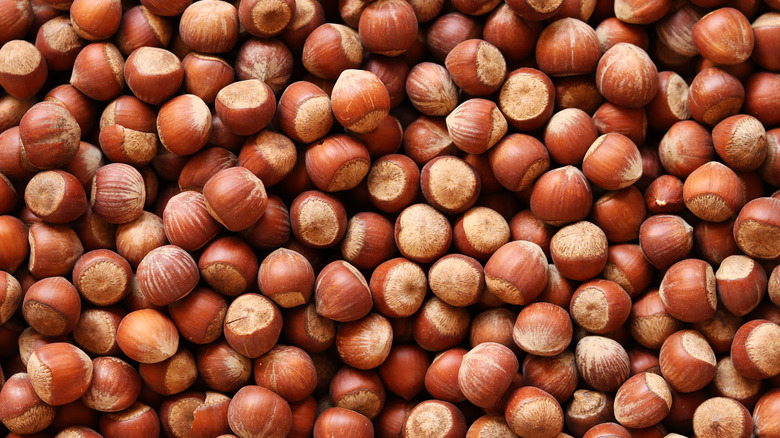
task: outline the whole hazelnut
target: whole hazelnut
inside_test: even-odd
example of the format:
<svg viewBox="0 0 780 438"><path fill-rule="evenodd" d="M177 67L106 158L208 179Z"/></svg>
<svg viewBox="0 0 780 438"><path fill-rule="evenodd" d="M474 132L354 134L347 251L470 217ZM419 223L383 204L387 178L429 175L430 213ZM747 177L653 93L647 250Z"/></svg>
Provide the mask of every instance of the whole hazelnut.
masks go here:
<svg viewBox="0 0 780 438"><path fill-rule="evenodd" d="M703 16L692 28L692 38L695 46L703 57L717 64L726 65L738 64L747 60L752 53L755 41L753 31L747 18L737 9L725 7L713 11Z"/></svg>
<svg viewBox="0 0 780 438"><path fill-rule="evenodd" d="M696 259L686 259L672 265L665 273L659 289L660 296L668 313L681 321L690 322L699 322L708 319L714 315L717 303L716 288L716 280L712 267L706 262Z"/></svg>
<svg viewBox="0 0 780 438"><path fill-rule="evenodd" d="M493 254L485 265L484 271L486 284L489 291L504 302L512 304L527 304L537 297L547 285L548 275L548 266L546 257L541 249L537 244L526 241L514 241L506 244L501 247Z"/></svg>
<svg viewBox="0 0 780 438"><path fill-rule="evenodd" d="M358 28L360 39L366 50L382 55L391 56L397 56L409 49L415 42L418 31L418 22L413 8L408 2L396 0L380 0L367 5L360 15ZM393 38L386 37L393 34Z"/></svg>
<svg viewBox="0 0 780 438"><path fill-rule="evenodd" d="M267 205L267 196L263 182L248 169L243 167L234 167L219 171L207 181L203 188L203 194L205 199L206 207L213 218L219 222L229 230L234 231L244 230L256 222L263 214Z"/></svg>
<svg viewBox="0 0 780 438"><path fill-rule="evenodd" d="M672 395L669 387L664 378L654 373L643 372L633 376L622 384L615 395L614 410L616 420L625 427L642 428L655 425L668 414L672 406Z"/></svg>
<svg viewBox="0 0 780 438"><path fill-rule="evenodd" d="M239 13L231 3L212 0L206 0L192 3L183 11L179 25L179 36L187 47L195 51L205 53L221 53L226 52L233 48L238 40L239 28Z"/></svg>
<svg viewBox="0 0 780 438"><path fill-rule="evenodd" d="M358 133L364 133L374 130L388 114L390 107L389 95L385 86L377 76L370 72L361 70L347 69L339 74L331 94L331 105L335 118L345 128Z"/></svg>
<svg viewBox="0 0 780 438"><path fill-rule="evenodd" d="M92 381L93 367L92 361L87 354L78 348L70 344L62 342L55 342L38 347L28 359L27 372L35 393L45 402L53 406L60 406L76 400L86 392Z"/></svg>
<svg viewBox="0 0 780 438"><path fill-rule="evenodd" d="M296 2L292 0L285 0L277 2L267 2L255 0L240 1L238 12L238 17L242 26L249 33L254 36L262 38L268 38L280 34L291 23L296 12Z"/></svg>
<svg viewBox="0 0 780 438"><path fill-rule="evenodd" d="M735 172L728 167L718 162L712 161L701 166L691 173L686 179L683 186L683 199L688 210L703 220L711 222L721 222L727 220L739 211L744 202L744 197L738 177Z"/></svg>
<svg viewBox="0 0 780 438"><path fill-rule="evenodd" d="M596 84L601 94L612 103L628 107L643 107L650 103L658 91L658 75L656 66L644 50L634 45L627 43L618 43L603 54L596 69Z"/></svg>
<svg viewBox="0 0 780 438"><path fill-rule="evenodd" d="M540 70L550 76L567 76L593 73L602 55L599 40L593 28L586 23L575 18L562 18L545 27L539 36L536 45L536 61ZM561 3L557 2L544 2L548 5L555 3Z"/></svg>
<svg viewBox="0 0 780 438"><path fill-rule="evenodd" d="M12 40L4 43L0 49L0 86L10 94L18 99L28 99L34 96L43 86L48 76L48 71L46 61L39 50L32 44L23 40Z"/></svg>
<svg viewBox="0 0 780 438"><path fill-rule="evenodd" d="M472 403L478 406L486 407L494 405L501 397L512 382L514 376L519 368L519 364L515 355L510 349L503 345L492 342L487 342L477 345L464 356L458 374L458 385L466 398ZM486 386L481 382L491 382Z"/></svg>
<svg viewBox="0 0 780 438"><path fill-rule="evenodd" d="M9 431L16 434L32 434L45 430L52 422L56 412L56 408L46 403L36 394L29 375L25 372L20 372L9 377L0 391L0 420Z"/></svg>
<svg viewBox="0 0 780 438"><path fill-rule="evenodd" d="M243 436L255 435L273 438L281 438L286 436L292 427L292 415L289 404L280 396L270 390L259 386L252 385L241 388L231 399L228 409L228 422L232 430Z"/></svg>
<svg viewBox="0 0 780 438"><path fill-rule="evenodd" d="M19 125L19 135L29 164L39 169L49 169L61 166L70 160L77 152L81 135L81 130L76 120L65 106L50 102L42 102L33 106L22 118Z"/></svg>

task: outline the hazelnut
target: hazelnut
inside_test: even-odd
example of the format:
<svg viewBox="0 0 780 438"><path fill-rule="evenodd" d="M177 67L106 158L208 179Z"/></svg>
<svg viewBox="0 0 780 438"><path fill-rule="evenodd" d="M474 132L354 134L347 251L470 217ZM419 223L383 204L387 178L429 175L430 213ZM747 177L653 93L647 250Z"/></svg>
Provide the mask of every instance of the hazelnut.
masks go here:
<svg viewBox="0 0 780 438"><path fill-rule="evenodd" d="M23 40L12 40L4 43L0 49L0 86L13 97L22 100L31 98L42 88L48 76L48 71L46 61L39 50L32 44Z"/></svg>
<svg viewBox="0 0 780 438"><path fill-rule="evenodd" d="M510 64L522 60L532 53L537 36L541 30L541 26L532 21L522 18L514 12L508 4L499 4L490 14L484 24L483 35L484 39L498 48Z"/></svg>
<svg viewBox="0 0 780 438"><path fill-rule="evenodd" d="M654 215L647 218L640 227L639 236L639 244L647 261L657 269L663 270L686 257L693 248L693 228L681 217L674 215Z"/></svg>
<svg viewBox="0 0 780 438"><path fill-rule="evenodd" d="M426 372L425 379L425 386L427 391L433 396L438 399L455 403L466 400L458 384L458 375L462 360L467 350L460 348L453 348L438 354L434 359Z"/></svg>
<svg viewBox="0 0 780 438"><path fill-rule="evenodd" d="M640 428L649 427L658 423L669 413L672 406L672 395L669 387L664 378L654 373L644 372L631 377L622 384L615 395L614 412L616 420L625 427Z"/></svg>
<svg viewBox="0 0 780 438"><path fill-rule="evenodd" d="M32 434L45 430L52 422L56 412L56 408L46 403L36 394L30 378L26 371L9 376L0 393L0 420L9 431L16 434Z"/></svg>
<svg viewBox="0 0 780 438"><path fill-rule="evenodd" d="M279 247L288 242L291 228L289 212L283 201L278 197L274 195L269 195L268 202L266 210L260 220L242 232L242 236L246 239L249 244L256 248L264 248L271 249Z"/></svg>
<svg viewBox="0 0 780 438"><path fill-rule="evenodd" d="M600 43L603 52L605 52L615 45L622 42L633 44L647 51L649 43L647 32L640 26L634 23L630 23L629 20L624 21L616 17L611 17L605 19L595 27L595 31ZM620 12L624 14L624 9Z"/></svg>
<svg viewBox="0 0 780 438"><path fill-rule="evenodd" d="M234 167L220 171L209 179L203 187L203 192L207 209L213 218L225 226L228 230L239 231L247 228L257 221L265 211L267 203L267 197L263 182L253 174L250 170L243 167Z"/></svg>
<svg viewBox="0 0 780 438"><path fill-rule="evenodd" d="M598 38L594 29L584 22L575 18L564 18L554 22L543 29L538 38L536 45L536 61L540 70L550 76L567 76L592 73L595 71L601 57L601 48ZM547 1L545 6L556 3L562 3L557 1ZM512 2L508 5L512 8ZM513 8L516 12L518 8Z"/></svg>
<svg viewBox="0 0 780 438"><path fill-rule="evenodd" d="M168 151L181 156L190 155L197 152L205 146L209 139L212 128L212 115L203 100L193 94L184 94L167 101L160 109L157 117L156 128L161 143Z"/></svg>
<svg viewBox="0 0 780 438"><path fill-rule="evenodd" d="M397 213L413 203L419 192L419 187L420 170L412 159L405 155L397 154L391 154L381 157L373 162L366 178L367 186L371 202L379 209L388 213Z"/></svg>
<svg viewBox="0 0 780 438"><path fill-rule="evenodd" d="M470 320L470 315L465 308L452 306L433 296L425 302L413 320L413 333L415 342L424 349L431 351L441 351L456 346L467 337Z"/></svg>
<svg viewBox="0 0 780 438"><path fill-rule="evenodd" d="M292 426L292 415L289 404L280 396L269 390L260 386L251 385L241 388L231 399L228 409L228 422L232 430L240 435L258 435L276 438L286 437Z"/></svg>
<svg viewBox="0 0 780 438"><path fill-rule="evenodd" d="M716 67L709 67L699 72L690 85L688 101L690 112L694 120L711 125L715 125L722 120L738 113L744 101L745 95L744 87L738 79L723 70Z"/></svg>
<svg viewBox="0 0 780 438"><path fill-rule="evenodd" d="M504 57L497 47L483 40L471 39L459 43L448 53L445 59L445 65L452 78L453 82L464 92L472 96L485 96L497 91L504 81L506 74L506 63ZM548 88L552 88L551 82Z"/></svg>
<svg viewBox="0 0 780 438"><path fill-rule="evenodd" d="M662 375L669 385L678 392L692 392L703 388L715 377L716 367L716 359L713 351L704 336L693 330L682 330L673 334L666 339L660 349L659 358Z"/></svg>
<svg viewBox="0 0 780 438"><path fill-rule="evenodd" d="M3 19L1 26L3 30L0 34L0 42L4 43L14 39L23 38L34 21L35 18L33 9L29 2L12 0L2 4L2 13Z"/></svg>
<svg viewBox="0 0 780 438"><path fill-rule="evenodd" d="M774 219L776 210L780 207L780 200L773 198L762 197L749 202L740 210L735 222L733 234L736 242L740 249L747 255L751 257L765 259L774 259L780 256L780 248L775 243L775 236L778 232L778 228Z"/></svg>
<svg viewBox="0 0 780 438"><path fill-rule="evenodd" d="M630 371L629 366L629 357L625 350L617 341L601 336L584 336L577 344L575 352L577 368L580 376L587 384L600 391L611 392L616 390L628 379Z"/></svg>
<svg viewBox="0 0 780 438"><path fill-rule="evenodd" d="M22 118L19 125L19 133L26 157L30 165L40 169L49 169L61 166L71 159L77 152L81 135L81 130L76 120L65 106L51 102L42 102L33 106Z"/></svg>
<svg viewBox="0 0 780 438"><path fill-rule="evenodd" d="M216 341L200 346L197 351L197 358L198 374L209 388L217 391L230 392L236 391L247 384L250 380L252 372L252 360L232 348L225 340L220 338Z"/></svg>
<svg viewBox="0 0 780 438"><path fill-rule="evenodd" d="M519 16L530 21L541 21L552 17L561 9L564 2L560 0L551 0L540 2L536 2L524 0L511 0L507 5Z"/></svg>
<svg viewBox="0 0 780 438"><path fill-rule="evenodd" d="M179 335L173 322L165 315L155 309L144 309L128 313L122 320L117 329L117 342L121 350L130 358L142 363L153 363L160 362L174 355L178 349Z"/></svg>
<svg viewBox="0 0 780 438"><path fill-rule="evenodd" d="M115 357L104 356L95 358L92 363L93 368L92 379L88 389L81 398L82 402L89 408L102 412L117 412L130 408L136 401L141 391L141 379L137 371L125 361Z"/></svg>
<svg viewBox="0 0 780 438"><path fill-rule="evenodd" d="M196 344L205 344L216 340L222 333L222 328L227 308L227 303L224 297L205 287L198 287L185 297L170 304L168 308L170 316L182 337Z"/></svg>
<svg viewBox="0 0 780 438"><path fill-rule="evenodd" d="M703 57L717 64L726 65L738 64L747 60L753 51L754 43L753 31L747 18L737 9L725 7L713 11L703 16L692 28L692 38L695 46Z"/></svg>
<svg viewBox="0 0 780 438"><path fill-rule="evenodd" d="M260 265L257 277L257 283L262 294L270 298L280 306L285 308L297 306L308 302L313 292L315 277L314 272L308 260L297 252L283 248L279 248L267 256Z"/></svg>
<svg viewBox="0 0 780 438"><path fill-rule="evenodd" d="M420 436L424 436L436 433L443 437L453 437L464 436L467 428L465 418L462 412L454 405L445 401L433 400L429 400L421 403L414 407L410 412L403 427L403 438L409 438Z"/></svg>
<svg viewBox="0 0 780 438"><path fill-rule="evenodd" d="M27 370L31 384L37 395L46 403L53 406L60 406L76 400L86 392L92 381L93 367L92 361L86 353L71 344L60 342L55 342L38 347L33 353L28 361Z"/></svg>
<svg viewBox="0 0 780 438"><path fill-rule="evenodd" d="M486 151L496 144L507 133L507 121L494 102L479 98L473 98L464 102L454 109L446 118L447 129L452 141L457 147L465 152L478 154Z"/></svg>
<svg viewBox="0 0 780 438"><path fill-rule="evenodd" d="M187 6L181 15L181 20L179 24L179 35L186 46L195 51L205 53L221 53L226 52L233 48L238 40L239 28L239 13L232 4L213 0L208 0L204 2L195 2Z"/></svg>
<svg viewBox="0 0 780 438"><path fill-rule="evenodd" d="M752 58L756 63L769 70L776 71L780 70L780 65L771 55L771 47L777 36L777 22L778 16L777 12L768 12L758 17L752 24L754 43Z"/></svg>
<svg viewBox="0 0 780 438"><path fill-rule="evenodd" d="M642 174L642 164L640 152L634 143L626 136L616 133L608 133L597 138L584 155L582 165L583 174L594 184L607 190L618 190L628 187L638 180Z"/></svg>
<svg viewBox="0 0 780 438"><path fill-rule="evenodd" d="M547 224L557 226L585 219L588 215L591 209L593 201L593 194L589 183L586 177L578 168L569 165L548 171L541 175L534 185L530 196L530 207L532 214Z"/></svg>
<svg viewBox="0 0 780 438"><path fill-rule="evenodd" d="M223 237L210 242L204 249L198 262L198 267L202 277L208 284L218 292L230 296L236 296L248 290L254 281L258 268L257 258L252 249L246 242L235 237Z"/></svg>
<svg viewBox="0 0 780 438"><path fill-rule="evenodd" d="M691 117L688 105L689 86L679 74L671 71L663 71L658 73L658 92L646 108L649 127L660 130L668 130L673 124Z"/></svg>
<svg viewBox="0 0 780 438"><path fill-rule="evenodd" d="M367 150L361 142L351 137L341 134L326 137L311 145L306 151L305 159L307 173L315 185L321 190L328 192L342 191L352 189L360 183L369 171L370 165L370 158Z"/></svg>
<svg viewBox="0 0 780 438"><path fill-rule="evenodd" d="M314 363L309 355L301 349L295 346L277 345L268 352L254 360L253 370L254 378L256 384L273 391L281 396L290 403L302 401L314 391L317 383L317 375Z"/></svg>
<svg viewBox="0 0 780 438"><path fill-rule="evenodd" d="M645 106L651 102L658 90L658 74L655 65L645 51L632 44L626 43L618 43L603 54L596 69L596 84L600 92L606 99L615 104L633 108Z"/></svg>
<svg viewBox="0 0 780 438"><path fill-rule="evenodd" d="M733 314L737 316L744 316L757 307L765 295L767 288L767 277L763 268L754 260L744 255L734 255L724 258L716 272L716 284L720 302Z"/></svg>
<svg viewBox="0 0 780 438"><path fill-rule="evenodd" d="M406 208L398 215L395 225L395 238L397 246L402 255L414 261L422 263L430 263L442 256L449 249L452 238L452 232L450 224L444 215L427 204L415 204Z"/></svg>
<svg viewBox="0 0 780 438"><path fill-rule="evenodd" d="M139 217L143 211L146 194L143 178L139 171L127 164L119 163L110 163L98 169L93 180L90 199L93 212L98 214L110 223L119 224L131 222Z"/></svg>
<svg viewBox="0 0 780 438"><path fill-rule="evenodd" d="M128 55L140 47L156 47L161 48L168 47L172 38L173 30L171 23L166 19L161 16L150 11L144 6L140 5L128 9L123 15L118 29L116 33L117 45L120 50L124 55Z"/></svg>
<svg viewBox="0 0 780 438"><path fill-rule="evenodd" d="M193 258L184 250L173 245L167 245L155 249L149 252L138 265L137 276L141 291L149 300L153 304L159 306L165 306L189 294L197 284L199 279L198 268Z"/></svg>
<svg viewBox="0 0 780 438"><path fill-rule="evenodd" d="M573 294L570 305L570 313L573 320L581 327L590 333L605 334L613 331L622 326L628 318L631 308L631 299L621 286L611 281L598 279L583 283Z"/></svg>
<svg viewBox="0 0 780 438"><path fill-rule="evenodd" d="M236 74L239 80L259 79L269 85L275 94L280 94L288 83L292 73L293 57L289 49L279 40L272 38L268 39L249 39L241 46L236 57L235 68Z"/></svg>
<svg viewBox="0 0 780 438"><path fill-rule="evenodd" d="M70 79L70 84L92 99L100 101L109 101L118 97L125 85L123 72L124 66L124 59L118 48L110 43L96 42L88 45L82 49L76 57Z"/></svg>
<svg viewBox="0 0 780 438"><path fill-rule="evenodd" d="M314 248L326 248L331 247L339 243L345 234L347 225L346 212L342 204L335 198L325 193L311 190L301 193L294 200L290 208L290 221L293 234L305 245Z"/></svg>
<svg viewBox="0 0 780 438"><path fill-rule="evenodd" d="M520 436L536 436L553 437L561 433L564 423L564 414L558 402L548 393L538 388L531 386L525 386L514 391L510 397L505 413L507 423L514 433Z"/></svg>
<svg viewBox="0 0 780 438"><path fill-rule="evenodd" d="M683 192L683 182L678 178L672 175L661 175L652 182L646 190L644 195L647 208L651 213L658 214L671 214L680 213L684 207Z"/></svg>
<svg viewBox="0 0 780 438"><path fill-rule="evenodd" d="M478 406L485 407L495 405L512 382L514 376L519 368L519 364L515 355L510 349L503 345L492 342L486 342L478 345L464 355L458 374L458 385L466 398L472 403ZM488 385L484 385L479 382L492 382Z"/></svg>
<svg viewBox="0 0 780 438"><path fill-rule="evenodd" d="M219 224L209 213L207 209L204 196L200 193L193 191L186 191L172 197L166 206L163 215L163 221L165 234L170 243L186 250L191 251L201 248L219 232L220 228Z"/></svg>
<svg viewBox="0 0 780 438"><path fill-rule="evenodd" d="M405 258L399 257L384 262L377 266L372 273L369 285L375 309L382 314L391 318L408 317L412 315L421 307L427 291L427 283L425 273L419 265Z"/></svg>
<svg viewBox="0 0 780 438"><path fill-rule="evenodd" d="M227 434L232 432L228 423L228 419L227 415L231 398L220 393L208 391L207 390L203 404L196 408L193 414L192 426L191 428L193 437L202 438L208 436L227 436L219 434Z"/></svg>
<svg viewBox="0 0 780 438"><path fill-rule="evenodd" d="M551 239L550 250L553 261L561 275L574 280L583 281L594 277L601 272L607 262L607 239L603 231L594 224L586 221L582 221L561 228Z"/></svg>
<svg viewBox="0 0 780 438"><path fill-rule="evenodd" d="M295 141L305 143L311 143L324 136L329 132L333 122L333 115L331 111L331 102L329 96L319 87L311 82L301 81L290 84L284 91L279 99L277 110L277 118L283 133Z"/></svg>
<svg viewBox="0 0 780 438"><path fill-rule="evenodd" d="M123 308L115 306L101 308L99 307L83 309L77 324L73 332L73 337L75 344L87 352L98 355L117 355L120 351L116 339L117 329L126 312Z"/></svg>
<svg viewBox="0 0 780 438"><path fill-rule="evenodd" d="M587 151L599 135L596 126L590 116L582 110L577 108L568 108L560 111L551 116L544 130L543 138L544 144L552 158L557 162L564 165L576 165L581 162Z"/></svg>
<svg viewBox="0 0 780 438"><path fill-rule="evenodd" d="M335 374L330 381L329 390L329 400L333 406L352 410L370 419L374 419L383 409L386 396L382 382L377 372L373 370L357 370L348 366L342 366Z"/></svg>
<svg viewBox="0 0 780 438"><path fill-rule="evenodd" d="M758 319L744 323L737 331L731 346L731 356L734 367L738 373L747 378L762 379L772 377L780 373L777 360L777 349L772 346L776 341L776 333L780 332L780 326L768 320Z"/></svg>
<svg viewBox="0 0 780 438"><path fill-rule="evenodd" d="M367 5L360 15L358 28L360 39L366 50L382 55L391 56L399 55L411 47L415 42L418 30L417 19L413 8L408 2L396 0L380 0ZM386 37L393 34L393 38Z"/></svg>
<svg viewBox="0 0 780 438"><path fill-rule="evenodd" d="M331 94L331 106L335 117L340 124L349 130L359 133L364 133L374 130L388 114L390 107L389 95L385 86L375 74L367 71L348 69L340 73Z"/></svg>
<svg viewBox="0 0 780 438"><path fill-rule="evenodd" d="M238 11L238 17L242 26L252 35L262 38L268 38L280 34L291 23L296 12L296 2L291 0L287 0L276 2L267 2L255 0L241 1Z"/></svg>
<svg viewBox="0 0 780 438"><path fill-rule="evenodd" d="M762 437L769 436L776 431L778 426L777 419L780 418L777 416L778 412L777 398L780 390L774 389L765 393L758 401L753 412L754 432L758 437Z"/></svg>
<svg viewBox="0 0 780 438"><path fill-rule="evenodd" d="M409 124L404 131L403 141L404 145L404 151L417 165L423 165L432 158L443 155L451 155L457 150L449 133L447 128L446 121L439 118L425 116L421 116Z"/></svg>
<svg viewBox="0 0 780 438"><path fill-rule="evenodd" d="M665 273L659 289L660 296L668 313L678 319L685 322L701 322L713 316L715 312L717 301L715 276L711 266L702 260L694 259L686 259L672 265Z"/></svg>
<svg viewBox="0 0 780 438"><path fill-rule="evenodd" d="M448 70L440 64L429 62L421 62L410 69L405 84L405 91L415 109L424 115L435 116L446 116L454 110L458 103L458 90Z"/></svg>
<svg viewBox="0 0 780 438"><path fill-rule="evenodd" d="M532 186L536 179L548 170L550 166L550 157L546 147L537 139L529 135L517 133L513 133L502 138L488 153L490 167L495 177L502 186L512 191L522 191Z"/></svg>
<svg viewBox="0 0 780 438"><path fill-rule="evenodd" d="M518 315L514 325L512 337L515 343L523 350L534 355L546 357L554 356L564 351L571 341L573 332L571 320L566 310L554 304L539 302L528 305L522 309Z"/></svg>
<svg viewBox="0 0 780 438"><path fill-rule="evenodd" d="M346 26L340 24L326 23L318 27L307 37L303 47L302 62L307 71L322 79L336 80L344 70L357 68L361 65L363 56L363 48L358 32ZM389 108L389 95L388 97L388 110Z"/></svg>
<svg viewBox="0 0 780 438"><path fill-rule="evenodd" d="M148 434L152 436L159 435L160 431L160 420L155 410L149 406L139 402L135 402L129 409L115 413L108 413L101 415L100 422L100 432L105 436L120 436L124 434L141 433L145 435Z"/></svg>
<svg viewBox="0 0 780 438"><path fill-rule="evenodd" d="M315 437L338 436L352 436L356 438L368 438L374 436L374 427L371 421L363 415L355 411L338 407L330 407L320 414L315 422L313 432Z"/></svg>
<svg viewBox="0 0 780 438"><path fill-rule="evenodd" d="M43 222L36 222L30 226L28 237L29 245L29 258L27 266L31 274L38 278L67 275L72 269L77 260L83 253L83 247L76 233L67 225L50 225Z"/></svg>
<svg viewBox="0 0 780 438"><path fill-rule="evenodd" d="M638 236L641 225L646 216L646 210L641 192L633 185L617 191L608 192L595 201L591 213L592 221L601 228L610 242L617 243L635 240Z"/></svg>
<svg viewBox="0 0 780 438"><path fill-rule="evenodd" d="M315 292L314 297L318 314L330 319L341 322L355 321L367 315L373 306L369 287L363 275L352 265L344 261L334 261L323 268L317 277L315 283Z"/></svg>
<svg viewBox="0 0 780 438"><path fill-rule="evenodd" d="M714 397L704 402L696 408L693 418L693 430L697 437L710 438L718 436L722 433L726 433L730 436L742 438L746 438L750 436L753 429L753 422L749 412L742 404L735 400L723 397Z"/></svg>
<svg viewBox="0 0 780 438"><path fill-rule="evenodd" d="M225 338L230 346L243 355L250 358L256 358L269 351L276 344L282 328L282 316L276 305L270 299L258 294L249 293L238 296L228 307L224 322L224 332Z"/></svg>
<svg viewBox="0 0 780 438"><path fill-rule="evenodd" d="M504 302L512 304L526 304L530 302L540 294L547 284L548 276L548 267L547 260L541 248L537 244L526 241L514 241L501 246L490 258L486 264L484 269L486 285L490 292Z"/></svg>
<svg viewBox="0 0 780 438"><path fill-rule="evenodd" d="M80 182L72 174L59 170L39 172L29 181L25 189L25 203L36 216L50 223L63 224L74 221L87 210L87 201L84 189Z"/></svg>
<svg viewBox="0 0 780 438"><path fill-rule="evenodd" d="M683 188L683 197L686 207L693 213L701 219L712 222L721 222L731 217L739 211L744 201L741 185L736 174L729 168L722 164L713 161L703 165L690 174L685 181Z"/></svg>

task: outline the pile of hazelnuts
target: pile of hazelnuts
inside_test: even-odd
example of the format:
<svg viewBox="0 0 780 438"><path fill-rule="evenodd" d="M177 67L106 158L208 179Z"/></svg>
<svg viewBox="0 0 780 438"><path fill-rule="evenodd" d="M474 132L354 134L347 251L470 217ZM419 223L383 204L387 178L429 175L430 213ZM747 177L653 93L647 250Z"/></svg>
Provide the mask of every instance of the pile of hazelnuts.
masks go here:
<svg viewBox="0 0 780 438"><path fill-rule="evenodd" d="M139 0L0 0L0 437L330 437L719 438L780 438L780 182L780 0Z"/></svg>

